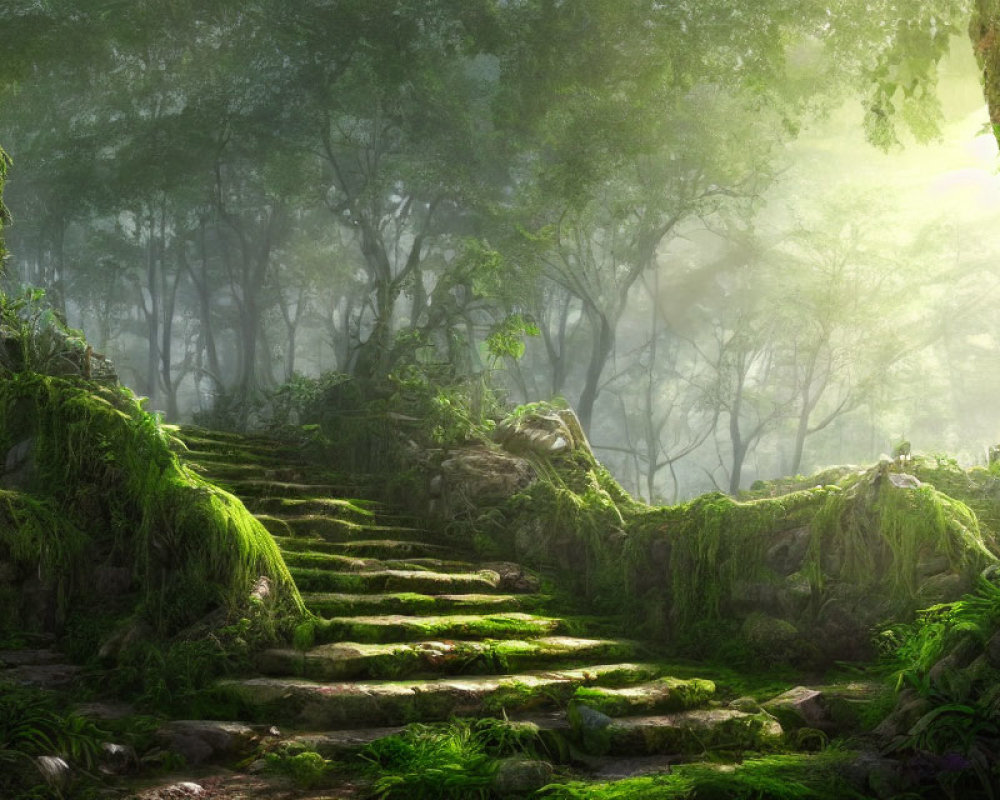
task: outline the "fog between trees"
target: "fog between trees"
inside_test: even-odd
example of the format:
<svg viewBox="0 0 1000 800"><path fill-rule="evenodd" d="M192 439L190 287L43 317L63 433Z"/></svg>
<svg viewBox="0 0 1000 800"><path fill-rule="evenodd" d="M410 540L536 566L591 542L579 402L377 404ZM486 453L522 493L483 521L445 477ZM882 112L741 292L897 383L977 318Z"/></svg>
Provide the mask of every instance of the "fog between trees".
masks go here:
<svg viewBox="0 0 1000 800"><path fill-rule="evenodd" d="M715 488L732 492L754 480L876 458L905 437L917 450L981 461L1000 433L994 398L1000 382L996 149L974 56L990 56L965 30L973 10L960 3L799 4L598 2L349 2L77 3L12 3L0 11L0 40L8 59L0 76L0 140L14 160L5 197L16 222L7 230L6 288L32 283L117 366L124 380L175 420L201 411L243 425L266 417L268 393L291 379L334 371L361 378L422 374L442 383L490 379L514 404L562 395L578 410L599 455L629 488L648 499L673 500Z"/></svg>

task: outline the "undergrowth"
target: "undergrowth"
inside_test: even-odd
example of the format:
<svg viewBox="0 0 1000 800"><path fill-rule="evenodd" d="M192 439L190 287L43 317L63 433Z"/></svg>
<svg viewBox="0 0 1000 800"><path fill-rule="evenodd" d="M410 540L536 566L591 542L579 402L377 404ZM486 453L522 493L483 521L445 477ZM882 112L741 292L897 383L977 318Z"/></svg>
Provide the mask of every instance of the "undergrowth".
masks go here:
<svg viewBox="0 0 1000 800"><path fill-rule="evenodd" d="M263 575L269 581L275 600L292 612L302 612L301 600L273 538L240 502L181 465L170 446L170 433L157 416L144 411L129 391L28 373L14 374L0 383L0 447L5 451L17 444L30 451L31 468L21 492L4 492L0 504L13 524L0 528L0 545L23 570L40 570L64 598L81 589L79 575L102 563L131 569L142 617L161 635L175 632L215 607L234 610L248 606L251 590Z"/></svg>
<svg viewBox="0 0 1000 800"><path fill-rule="evenodd" d="M501 758L518 755L533 754L538 744L535 728L511 726L504 721L486 718L477 720L455 719L447 723L432 725L412 724L400 734L378 740L362 751L361 758L368 763L367 772L373 779L372 794L381 800L463 800L493 797L492 787Z"/></svg>
<svg viewBox="0 0 1000 800"><path fill-rule="evenodd" d="M549 786L538 795L549 800L847 800L867 797L853 789L841 775L841 768L851 757L851 753L831 748L821 753L812 755L775 755L750 759L738 764L683 764L675 767L667 774L603 783L572 783Z"/></svg>
<svg viewBox="0 0 1000 800"><path fill-rule="evenodd" d="M0 683L0 797L44 800L48 798L81 797L96 784L95 772L105 734L90 722L80 716L59 712L54 696L40 690L8 683Z"/></svg>
<svg viewBox="0 0 1000 800"><path fill-rule="evenodd" d="M954 602L934 606L922 612L914 623L894 626L883 634L890 676L897 690L905 688L924 700L923 714L918 721L888 743L887 750L906 760L907 767L926 783L950 797L994 797L999 777L997 755L1000 749L1000 677L994 643L1000 636L1000 586L985 577L979 581L975 591Z"/></svg>

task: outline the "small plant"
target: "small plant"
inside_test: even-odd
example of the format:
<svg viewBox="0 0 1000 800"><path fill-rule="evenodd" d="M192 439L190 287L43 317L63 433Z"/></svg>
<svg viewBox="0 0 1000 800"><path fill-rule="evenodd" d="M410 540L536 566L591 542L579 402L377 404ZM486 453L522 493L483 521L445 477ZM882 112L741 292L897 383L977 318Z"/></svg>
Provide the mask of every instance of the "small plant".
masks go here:
<svg viewBox="0 0 1000 800"><path fill-rule="evenodd" d="M533 729L519 728L501 720L485 719L474 721L455 719L448 723L436 725L411 724L403 733L377 740L362 753L362 758L369 763L369 771L374 779L373 792L381 800L404 798L411 800L461 800L490 797L492 784L499 765L498 759L517 754L532 754L537 735Z"/></svg>
<svg viewBox="0 0 1000 800"><path fill-rule="evenodd" d="M292 779L296 786L303 789L311 789L322 785L328 778L335 768L335 762L327 759L315 751L307 750L297 753L269 753L265 759L268 770L274 773L284 775Z"/></svg>
<svg viewBox="0 0 1000 800"><path fill-rule="evenodd" d="M45 293L42 289L23 287L19 295L11 296L0 293L0 369L9 372L32 372L51 375L81 374L88 347L81 331L71 329L45 301Z"/></svg>
<svg viewBox="0 0 1000 800"><path fill-rule="evenodd" d="M58 784L62 781L64 773L54 768L64 764L84 771L83 780L87 780L86 772L96 765L104 734L89 721L74 714L64 715L56 710L55 701L51 695L36 689L9 684L0 684L0 797L62 797Z"/></svg>

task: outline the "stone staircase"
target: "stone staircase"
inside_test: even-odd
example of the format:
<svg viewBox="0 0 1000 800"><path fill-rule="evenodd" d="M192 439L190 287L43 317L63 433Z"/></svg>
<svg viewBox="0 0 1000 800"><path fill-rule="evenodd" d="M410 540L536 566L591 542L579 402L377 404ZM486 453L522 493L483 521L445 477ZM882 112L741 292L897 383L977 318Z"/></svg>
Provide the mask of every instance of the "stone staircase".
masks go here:
<svg viewBox="0 0 1000 800"><path fill-rule="evenodd" d="M513 563L478 563L470 553L415 521L364 497L376 495L368 478L337 475L308 464L297 449L279 441L186 428L179 432L188 449L183 460L207 478L236 494L274 535L310 610L317 618L308 649L274 649L259 654L257 677L228 681L222 689L260 720L293 727L325 756L340 756L413 722L443 721L455 716L491 716L538 728L540 735L562 736L574 747L609 755L692 757L713 750L760 749L781 739L782 728L772 717L755 710L737 710L715 701L712 681L675 678L636 641L591 633L614 628L613 622L555 615L553 599L540 590L540 579Z"/></svg>

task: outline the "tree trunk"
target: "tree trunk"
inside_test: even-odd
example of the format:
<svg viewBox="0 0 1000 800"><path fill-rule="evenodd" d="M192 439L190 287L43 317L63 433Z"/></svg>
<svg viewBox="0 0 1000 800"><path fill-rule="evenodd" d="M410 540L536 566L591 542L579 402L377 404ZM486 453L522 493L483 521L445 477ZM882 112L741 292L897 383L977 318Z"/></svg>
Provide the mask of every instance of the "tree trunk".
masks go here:
<svg viewBox="0 0 1000 800"><path fill-rule="evenodd" d="M982 71L984 97L987 104L994 135L1000 144L1000 0L976 0L969 28L969 34L977 60Z"/></svg>
<svg viewBox="0 0 1000 800"><path fill-rule="evenodd" d="M600 390L600 380L609 357L614 348L615 338L615 329L606 316L601 313L598 326L596 325L586 376L585 383L578 402L577 411L583 431L589 435L592 421L594 406Z"/></svg>
<svg viewBox="0 0 1000 800"><path fill-rule="evenodd" d="M732 461L728 491L730 495L735 495L739 492L742 476L742 471L745 461L747 453L747 448L745 444L734 441L733 446Z"/></svg>
<svg viewBox="0 0 1000 800"><path fill-rule="evenodd" d="M148 303L146 297L142 298L147 327L147 358L145 382L145 393L155 402L158 377L159 339L159 258L153 209L150 208L147 215L148 240L147 245L147 265L146 288L149 294Z"/></svg>

